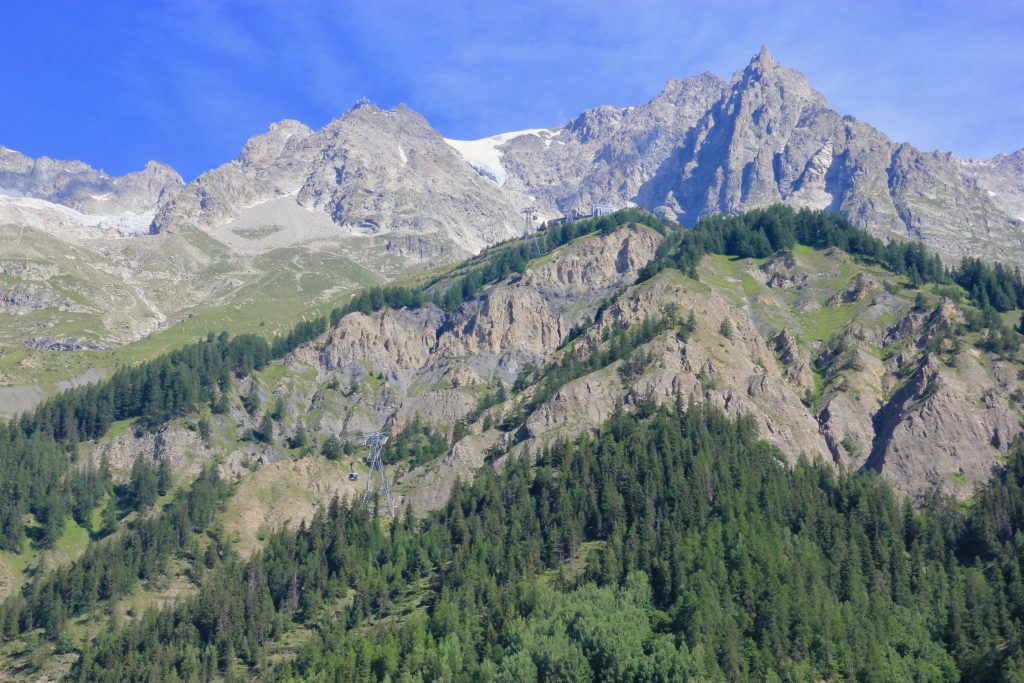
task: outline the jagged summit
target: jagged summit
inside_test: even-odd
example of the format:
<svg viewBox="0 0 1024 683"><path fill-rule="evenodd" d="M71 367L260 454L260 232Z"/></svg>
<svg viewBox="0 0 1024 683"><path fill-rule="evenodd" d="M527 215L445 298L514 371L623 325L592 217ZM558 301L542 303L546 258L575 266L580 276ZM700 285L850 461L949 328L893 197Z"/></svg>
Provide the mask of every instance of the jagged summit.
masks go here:
<svg viewBox="0 0 1024 683"><path fill-rule="evenodd" d="M9 197L23 197L64 206L86 215L141 215L153 212L161 199L177 192L185 184L177 172L167 164L152 160L146 163L142 170L115 177L77 160L62 160L44 156L33 158L5 147L0 147L0 194ZM36 211L26 203L21 210Z"/></svg>
<svg viewBox="0 0 1024 683"><path fill-rule="evenodd" d="M701 89L716 90L724 87L726 83L719 77L708 70L698 75L685 79L669 79L663 88L651 101L662 101L676 103L692 95L692 91Z"/></svg>
<svg viewBox="0 0 1024 683"><path fill-rule="evenodd" d="M324 237L332 225L336 236L398 233L442 236L464 255L524 232L521 208L498 187L480 177L422 116L403 103L386 111L362 99L354 107L316 132L295 121L283 121L248 141L237 159L202 175L180 193L161 204L153 223L153 232L171 231L190 225L213 231L226 241L232 241L231 230L245 226L259 227L286 214L286 224L268 223L281 233L272 245L293 244Z"/></svg>
<svg viewBox="0 0 1024 683"><path fill-rule="evenodd" d="M967 254L1002 260L1024 255L1024 193L1018 152L985 162L962 161L952 155L930 154L896 143L871 126L834 111L801 72L781 65L764 45L728 82L708 72L687 79L670 79L650 101L633 107L600 106L588 109L559 127L505 133L449 146L419 113L403 104L384 110L364 97L318 132L295 120L281 120L247 142L235 160L201 175L179 193L180 182L170 169L147 165L146 194L132 206L156 208L153 233L190 225L213 231L237 220L255 206L291 196L298 212L288 209L284 227L300 241L334 225L338 233L431 234L458 239L460 249L475 250L549 219L601 205L621 206L631 202L688 225L709 214L734 212L775 202L839 211L878 235L894 239L921 239L953 262ZM86 179L96 172L80 162L37 161L0 147L0 186L8 193L22 193L90 210L91 195L105 195L102 182L87 181L88 196L64 193L53 178Z"/></svg>

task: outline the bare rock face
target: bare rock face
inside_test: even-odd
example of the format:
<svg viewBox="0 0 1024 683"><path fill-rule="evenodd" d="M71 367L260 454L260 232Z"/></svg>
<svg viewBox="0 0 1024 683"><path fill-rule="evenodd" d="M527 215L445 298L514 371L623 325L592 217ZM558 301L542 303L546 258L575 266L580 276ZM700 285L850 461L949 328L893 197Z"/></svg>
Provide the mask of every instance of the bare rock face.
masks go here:
<svg viewBox="0 0 1024 683"><path fill-rule="evenodd" d="M183 186L183 182L176 172L167 165L154 161L148 162L143 170L118 177L110 176L79 161L62 161L43 157L33 159L13 150L0 146L0 195L34 198L62 205L86 214L109 214L116 215L153 213L159 201L173 195Z"/></svg>
<svg viewBox="0 0 1024 683"><path fill-rule="evenodd" d="M425 366L436 343L436 331L441 325L442 313L434 307L423 307L415 310L405 309L396 311L388 309L372 314L355 313L345 317L338 325L321 354L321 362L327 369L338 369L354 364L364 363L390 374L408 370L417 370Z"/></svg>
<svg viewBox="0 0 1024 683"><path fill-rule="evenodd" d="M960 161L951 155L923 153L906 144L897 145L875 129L830 110L821 94L811 88L802 74L778 65L764 48L745 69L735 74L726 96L708 110L680 150L644 188L637 202L692 224L704 214L730 213L780 202L802 207L838 210L873 233L899 239L919 239L954 263L966 253L1000 259L1000 244L1024 247L1022 225L966 176ZM1002 164L990 167L996 176L1003 177ZM988 184L998 182L986 176Z"/></svg>
<svg viewBox="0 0 1024 683"><path fill-rule="evenodd" d="M783 375L791 382L804 392L814 389L815 383L810 359L807 353L801 348L791 333L784 328L772 339L772 344L777 355L785 367Z"/></svg>
<svg viewBox="0 0 1024 683"><path fill-rule="evenodd" d="M976 351L970 350L959 355L956 368L949 368L931 356L918 368L913 377L876 416L877 434L867 465L885 474L899 490L916 495L936 487L964 495L972 493L975 485L987 481L999 468L1013 438L1021 432L1021 416L1008 400L1005 386L1000 386L1000 380L979 364Z"/></svg>
<svg viewBox="0 0 1024 683"><path fill-rule="evenodd" d="M519 192L537 198L538 209L550 217L567 214L575 210L588 211L596 204L622 205L636 198L641 188L684 141L687 134L707 111L726 92L726 84L716 76L707 73L682 81L669 81L661 92L648 103L635 107L620 108L605 106L585 111L564 127L550 130L548 136L520 135L499 146L501 162L509 176L504 185L507 191Z"/></svg>
<svg viewBox="0 0 1024 683"><path fill-rule="evenodd" d="M138 435L131 429L96 448L90 457L93 464L97 464L105 458L118 476L124 481L127 477L134 462L141 457L156 462L166 459L174 470L194 474L201 471L203 464L213 456L214 451L203 443L197 433L178 425L173 425L156 433L146 432Z"/></svg>
<svg viewBox="0 0 1024 683"><path fill-rule="evenodd" d="M638 378L625 382L615 370L599 372L567 385L529 419L526 429L536 438L552 432L561 436L597 429L619 406L653 400L660 405L692 400L713 404L731 416L752 415L759 427L761 436L783 449L789 457L828 458L828 450L815 421L801 402L797 388L785 380L766 341L746 313L712 294L694 300L669 277L660 276L617 301L582 339L595 343L609 329L664 317L667 306L674 303L692 311L699 329L686 341L671 332L641 348L652 353L656 361ZM731 338L722 338L718 331L724 318L734 326Z"/></svg>
<svg viewBox="0 0 1024 683"><path fill-rule="evenodd" d="M319 357L324 368L358 374L364 364L410 386L420 372L430 372L440 377L460 359L468 359L480 370L460 370L466 372L493 374L497 370L512 378L515 369L527 362L537 362L547 357L560 345L581 314L582 304L596 305L603 296L632 281L654 254L663 237L653 231L621 229L609 235L585 240L522 276L490 288L479 300L472 301L447 314L431 305L395 311L388 308L372 314L353 313L345 317L330 335ZM575 313L564 304L571 299Z"/></svg>
<svg viewBox="0 0 1024 683"><path fill-rule="evenodd" d="M454 445L448 455L439 463L433 466L419 468L409 473L402 481L402 488L407 492L403 497L403 501L413 506L415 510L424 512L439 509L445 506L457 481L472 481L478 470L485 465L484 451L495 440L484 435L471 435Z"/></svg>
<svg viewBox="0 0 1024 683"><path fill-rule="evenodd" d="M1024 222L1024 148L1012 154L998 154L993 159L985 161L964 160L960 162L963 170L967 175L975 179L979 188L983 189L992 202L1010 217Z"/></svg>
<svg viewBox="0 0 1024 683"><path fill-rule="evenodd" d="M267 133L251 139L236 160L202 175L177 196L162 205L153 223L153 232L173 231L176 226L193 225L210 228L226 223L259 204L281 199L326 218L341 230L355 233L444 234L466 255L488 245L523 233L526 225L520 207L493 183L484 179L461 158L421 116L404 106L385 111L369 104L360 104L316 133L294 120L274 124Z"/></svg>
<svg viewBox="0 0 1024 683"><path fill-rule="evenodd" d="M541 265L532 272L536 277L563 291L603 289L620 284L624 275L636 273L654 257L656 250L662 239L660 235L653 231L642 230L638 231L620 231L617 235L618 242L606 240L587 240L563 258L553 259Z"/></svg>
<svg viewBox="0 0 1024 683"><path fill-rule="evenodd" d="M50 308L65 311L73 310L80 308L70 301L58 299L50 292L46 290L24 285L16 285L7 290L0 290L0 310L17 315L25 314L32 311Z"/></svg>
<svg viewBox="0 0 1024 683"><path fill-rule="evenodd" d="M187 185L183 191L161 203L153 223L152 232L162 232L176 222L207 226L223 223L238 215L243 208L298 191L305 171L316 154L315 146L309 140L312 134L309 128L295 121L286 120L271 125L266 133L250 139L245 145L239 158L216 169L204 173Z"/></svg>
<svg viewBox="0 0 1024 683"><path fill-rule="evenodd" d="M802 73L780 66L764 47L728 84L709 73L683 81L670 81L658 96L640 107L599 107L588 111L561 128L492 137L504 191L537 198L536 209L546 216L565 214L600 204L622 205L632 202L691 226L703 215L735 212L781 202L794 206L838 211L866 229L886 239L920 239L953 264L966 254L1007 261L1024 254L1024 152L998 156L989 161L962 161L950 154L921 152L909 145L895 143L875 128L829 109L823 96L811 87Z"/></svg>

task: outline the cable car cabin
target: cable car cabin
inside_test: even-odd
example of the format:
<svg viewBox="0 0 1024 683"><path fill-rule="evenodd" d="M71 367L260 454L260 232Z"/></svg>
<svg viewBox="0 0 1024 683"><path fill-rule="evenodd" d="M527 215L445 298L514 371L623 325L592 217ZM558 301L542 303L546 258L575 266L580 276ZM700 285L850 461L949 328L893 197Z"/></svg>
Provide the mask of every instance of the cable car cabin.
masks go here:
<svg viewBox="0 0 1024 683"><path fill-rule="evenodd" d="M353 481L357 481L359 478L359 474L353 471L348 473L348 480Z"/></svg>

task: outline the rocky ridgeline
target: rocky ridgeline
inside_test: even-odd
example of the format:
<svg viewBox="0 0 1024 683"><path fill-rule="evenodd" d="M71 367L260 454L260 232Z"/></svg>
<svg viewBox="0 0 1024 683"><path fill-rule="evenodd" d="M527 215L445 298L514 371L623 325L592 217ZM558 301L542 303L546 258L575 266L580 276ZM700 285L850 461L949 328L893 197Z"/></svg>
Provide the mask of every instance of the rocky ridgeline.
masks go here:
<svg viewBox="0 0 1024 683"><path fill-rule="evenodd" d="M257 205L281 199L325 217L350 233L444 234L465 256L493 243L524 233L525 224L520 207L497 187L474 171L421 116L403 105L386 111L369 104L361 104L316 133L294 120L273 124L268 132L249 140L238 159L206 173L161 205L153 224L153 231L174 230L176 226L193 225L209 228L231 221Z"/></svg>
<svg viewBox="0 0 1024 683"><path fill-rule="evenodd" d="M403 500L424 511L443 504L457 479L471 479L492 453L509 452L509 457L536 456L551 442L594 431L618 410L634 410L646 403L710 402L731 416L751 415L762 437L779 447L791 463L802 457L825 460L845 469L876 469L906 495L921 496L936 488L967 496L999 468L1012 440L1022 431L1021 406L1024 389L1018 363L949 341L963 318L958 306L948 301L919 311L911 300L914 293L899 295L882 271L861 268L839 251L779 256L761 265L707 257L698 282L669 269L641 284L634 284L641 269L655 254L662 236L645 228L622 228L610 234L575 241L449 312L434 306L349 314L317 341L294 352L271 383L243 383L239 396L257 390L264 412L281 400L285 417L274 426L274 445L242 442L224 458L224 474L245 478L273 463L274 476L301 478L300 464L280 449L302 422L315 445L333 434L357 444L365 433L387 429L393 436L417 419L458 436L446 454L420 467L397 464L397 487ZM177 422L162 436L124 434L99 449L122 466L134 457L169 458L175 466L193 472L213 451ZM670 316L675 322L623 358L575 377L539 398L544 374L531 371L574 354L580 362L611 343L615 333ZM228 444L258 427L263 411L250 415L234 402L228 414L211 416L214 431ZM287 517L276 502L263 513L249 509L253 529ZM841 313L846 321L825 341L817 327ZM339 492L337 487L320 487L328 496Z"/></svg>
<svg viewBox="0 0 1024 683"><path fill-rule="evenodd" d="M984 161L962 160L948 153L927 153L893 141L869 125L834 111L800 72L780 66L764 48L728 82L708 73L681 81L671 80L650 102L632 107L601 106L586 111L563 126L448 144L420 115L403 105L385 111L363 101L317 132L288 119L247 141L238 158L184 185L169 167L151 161L143 171L116 178L77 162L34 159L0 147L0 194L38 198L88 213L153 215L152 232L231 226L288 233L263 245L267 248L355 234L441 235L455 255L464 255L523 232L539 221L602 205L622 206L632 202L690 226L704 215L733 212L779 203L838 211L875 234L894 239L919 239L953 263L966 254L1004 261L1024 255L1024 151ZM236 248L229 233L214 232Z"/></svg>
<svg viewBox="0 0 1024 683"><path fill-rule="evenodd" d="M965 254L1003 260L1024 252L1024 175L1021 152L982 162L961 160L950 154L926 153L893 141L869 125L834 111L800 72L780 66L765 48L728 83L709 73L669 83L650 102L634 107L601 106L584 112L564 126L447 145L421 116L403 106L386 111L364 103L315 133L296 121L283 121L248 142L237 160L201 176L181 193L164 199L152 228L158 232L184 225L212 226L233 221L257 204L285 198L349 230L408 234L439 233L470 251L523 231L528 224L522 213L540 220L592 209L596 205L622 206L632 202L690 226L703 216L779 204L839 211L873 233L893 239L920 239L953 263Z"/></svg>
<svg viewBox="0 0 1024 683"><path fill-rule="evenodd" d="M639 107L592 109L561 129L551 129L551 144L529 134L511 139L500 148L510 187L537 197L547 211L564 212L600 203L621 204L630 201L690 226L703 216L766 206L775 203L838 211L875 234L896 239L919 239L954 263L967 254L1001 261L1024 252L1024 174L1021 153L999 156L988 162L966 162L950 154L922 152L907 144L896 144L875 128L829 109L823 96L811 87L802 74L777 64L765 48L727 83L709 74L670 84L655 99Z"/></svg>
<svg viewBox="0 0 1024 683"><path fill-rule="evenodd" d="M152 161L140 172L115 178L79 162L34 158L0 147L0 274L31 263L56 272L26 299L23 278L0 278L0 290L10 294L0 315L11 313L0 344L18 346L39 335L34 325L62 321L61 333L104 346L116 346L235 299L247 300L247 292L265 279L320 284L295 294L296 306L303 309L378 278L388 279L473 254L487 246L528 232L545 220L606 205L618 207L633 203L690 226L702 216L779 203L838 211L884 239L920 239L952 265L965 255L1018 263L1024 253L1024 151L975 162L896 143L871 126L833 111L802 74L782 66L764 49L727 82L711 74L671 81L649 102L633 107L596 106L559 127L504 134L478 141L446 141L422 116L402 105L386 111L364 101L318 131L286 119L246 142L238 157L184 185L172 169ZM68 300L88 310L65 316ZM768 273L772 286L796 286ZM146 239L112 239L142 233Z"/></svg>
<svg viewBox="0 0 1024 683"><path fill-rule="evenodd" d="M147 162L143 170L121 176L111 176L80 161L65 161L42 157L34 159L15 151L0 146L0 194L39 199L68 207L85 214L106 214L115 215L152 213L161 200L176 193L184 184L179 175L167 165L154 161Z"/></svg>

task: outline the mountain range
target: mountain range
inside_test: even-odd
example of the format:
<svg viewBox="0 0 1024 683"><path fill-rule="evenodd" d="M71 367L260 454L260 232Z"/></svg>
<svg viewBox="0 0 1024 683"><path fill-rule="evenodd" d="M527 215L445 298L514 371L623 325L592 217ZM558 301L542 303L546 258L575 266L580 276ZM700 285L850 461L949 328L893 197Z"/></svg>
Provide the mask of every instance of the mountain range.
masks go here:
<svg viewBox="0 0 1024 683"><path fill-rule="evenodd" d="M448 140L408 106L384 110L364 100L318 131L288 119L247 141L237 158L188 182L163 163L117 178L79 162L36 159L0 147L0 415L0 472L0 681L576 680L1019 680L1024 673L1024 355L1024 277L1015 267L1024 252L1024 150L982 162L923 152L830 109L820 93L763 49L728 82L710 74L670 82L646 105L592 108L561 127L510 132L479 140Z"/></svg>
<svg viewBox="0 0 1024 683"><path fill-rule="evenodd" d="M870 680L914 680L913 671L945 671L937 680L1009 680L1019 659L1024 593L1017 591L1024 459L1024 377L1019 351L1023 282L1002 314L985 304L992 273L952 280L925 252L872 239L835 215L774 206L683 230L640 209L552 225L459 262L358 293L322 317L305 319L283 335L210 334L151 361L121 368L108 380L66 391L0 428L0 581L0 679L122 681L167 676L189 679L319 680L320 667L347 666L334 680L386 680L404 666L426 680L457 680L451 670L510 671L507 653L530 650L524 681L552 668L546 625L532 646L516 638L521 620L538 618L533 595L639 583L638 612L621 631L645 639L647 618L661 620L651 630L696 651L679 680L762 680L752 662L771 646L790 653L764 666L810 680L851 677L877 658ZM421 633L441 633L457 593L467 650L449 665L417 661L409 647L377 664L330 663L356 637L371 638L373 653ZM672 671L644 642L581 662L579 680L595 680L626 656L652 659L636 671ZM586 649L624 640L599 628L589 636L575 608L557 619ZM521 595L503 618L477 625L500 592ZM781 619L834 624L796 630L771 626ZM715 644L724 637L744 654L740 664ZM593 618L606 626L617 612L610 600ZM829 649L800 645L823 628ZM608 680L674 680L621 672ZM997 610L1006 595L1006 618L974 619ZM693 559L673 539L684 533ZM761 585L764 594L725 585ZM712 635L724 618L729 636Z"/></svg>
<svg viewBox="0 0 1024 683"><path fill-rule="evenodd" d="M965 255L1007 260L1024 253L1024 150L983 161L961 159L949 153L921 151L908 144L894 142L872 126L833 110L802 74L778 64L765 47L727 82L710 73L668 83L650 102L625 108L602 106L587 110L564 126L502 134L476 141L446 140L421 116L403 105L386 111L364 101L317 132L296 121L282 120L246 143L239 157L184 184L170 168L151 161L142 172L112 178L79 162L33 160L9 150L0 152L0 194L54 202L86 215L152 217L148 231L158 234L194 225L237 249L263 251L329 236L332 240L353 234L441 235L462 255L529 230L545 220L603 205L618 207L633 203L690 227L701 217L776 204L838 211L875 234L892 239L918 239L953 263ZM237 231L263 227L260 237L238 244Z"/></svg>
<svg viewBox="0 0 1024 683"><path fill-rule="evenodd" d="M564 126L507 133L472 141L446 139L406 105L385 111L364 100L318 131L286 119L249 140L235 159L186 183L167 165L150 161L142 171L114 177L78 161L37 159L0 147L0 348L0 414L31 403L66 381L69 370L84 380L124 360L95 354L53 364L46 350L112 350L165 331L129 359L148 357L219 325L235 332L285 329L311 308L327 306L346 292L465 257L563 216L634 204L691 228L700 217L780 203L836 211L885 240L920 240L952 266L965 255L1016 264L1024 254L1024 150L977 162L894 142L873 127L831 110L802 74L782 66L764 48L727 82L710 73L670 82L648 103L631 107L601 106L585 111Z"/></svg>

